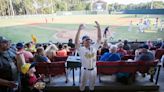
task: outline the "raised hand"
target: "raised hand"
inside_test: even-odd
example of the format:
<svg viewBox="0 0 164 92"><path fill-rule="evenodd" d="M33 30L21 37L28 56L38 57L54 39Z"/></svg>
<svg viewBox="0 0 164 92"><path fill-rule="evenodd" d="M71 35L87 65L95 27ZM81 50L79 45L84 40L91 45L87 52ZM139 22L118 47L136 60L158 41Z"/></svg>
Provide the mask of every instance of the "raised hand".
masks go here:
<svg viewBox="0 0 164 92"><path fill-rule="evenodd" d="M80 24L79 26L79 30L85 29L84 28L84 24Z"/></svg>
<svg viewBox="0 0 164 92"><path fill-rule="evenodd" d="M94 27L99 28L100 26L100 24L96 21L95 20L96 26Z"/></svg>

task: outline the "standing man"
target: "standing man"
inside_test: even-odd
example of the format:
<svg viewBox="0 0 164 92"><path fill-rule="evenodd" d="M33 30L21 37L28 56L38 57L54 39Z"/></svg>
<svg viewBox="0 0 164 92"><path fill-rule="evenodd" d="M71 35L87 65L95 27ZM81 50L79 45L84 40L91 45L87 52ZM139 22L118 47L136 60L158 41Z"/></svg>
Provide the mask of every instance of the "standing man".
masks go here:
<svg viewBox="0 0 164 92"><path fill-rule="evenodd" d="M0 36L0 92L14 92L14 88L18 87L17 86L18 80L18 73L17 68L15 62L16 64L15 55L9 50L10 46L10 42L5 38Z"/></svg>
<svg viewBox="0 0 164 92"><path fill-rule="evenodd" d="M78 31L76 35L75 42L75 47L78 51L79 54L81 58L81 76L80 91L83 92L85 91L85 87L88 80L89 82L89 88L90 92L94 92L94 88L97 75L96 60L96 56L99 45L100 47L101 39L101 31L99 23L96 21L95 20L97 31L98 29L97 36L97 43L93 45L91 45L91 40L89 36L83 36L82 39L82 46L80 46L80 44L79 39L81 30L85 27L84 26L82 23L79 27Z"/></svg>

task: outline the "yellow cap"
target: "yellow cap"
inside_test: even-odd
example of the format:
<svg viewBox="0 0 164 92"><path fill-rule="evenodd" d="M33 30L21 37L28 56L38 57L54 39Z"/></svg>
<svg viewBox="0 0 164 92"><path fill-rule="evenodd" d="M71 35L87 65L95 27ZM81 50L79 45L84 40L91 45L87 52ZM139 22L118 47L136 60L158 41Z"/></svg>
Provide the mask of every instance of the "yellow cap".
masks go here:
<svg viewBox="0 0 164 92"><path fill-rule="evenodd" d="M29 63L27 63L21 66L21 72L24 74L26 74L30 68L31 64Z"/></svg>

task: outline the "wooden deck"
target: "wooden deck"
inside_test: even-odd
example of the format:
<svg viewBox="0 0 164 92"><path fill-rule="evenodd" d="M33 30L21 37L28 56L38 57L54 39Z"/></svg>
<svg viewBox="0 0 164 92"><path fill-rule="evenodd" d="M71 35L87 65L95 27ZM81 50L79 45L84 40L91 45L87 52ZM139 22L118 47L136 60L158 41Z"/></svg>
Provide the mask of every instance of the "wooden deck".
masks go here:
<svg viewBox="0 0 164 92"><path fill-rule="evenodd" d="M158 89L160 89L160 85L155 85L155 83L149 81L150 76L145 77L145 78L140 75L137 75L136 80L134 83L126 85L124 84L119 83L115 81L115 77L113 76L102 76L101 78L102 82L100 83L98 79L98 76L97 79L95 87L95 92L163 92ZM68 83L65 83L65 76L61 76L53 77L50 83L48 83L44 91L47 92L79 92L79 71L78 68L75 72L75 84L77 85L73 86L72 77L72 71L69 71L68 78L69 79ZM89 92L88 86L88 84L86 88L87 92ZM163 69L162 70L163 72Z"/></svg>

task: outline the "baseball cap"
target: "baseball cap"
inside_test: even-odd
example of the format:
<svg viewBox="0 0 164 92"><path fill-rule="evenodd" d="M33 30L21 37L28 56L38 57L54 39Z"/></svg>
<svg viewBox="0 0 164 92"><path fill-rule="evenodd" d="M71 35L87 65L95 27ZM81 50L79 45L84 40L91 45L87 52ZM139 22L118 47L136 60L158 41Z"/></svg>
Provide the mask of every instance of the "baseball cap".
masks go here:
<svg viewBox="0 0 164 92"><path fill-rule="evenodd" d="M29 70L30 69L36 66L37 63L35 62L31 62L33 63L27 63L21 66L21 72L24 74L26 74Z"/></svg>
<svg viewBox="0 0 164 92"><path fill-rule="evenodd" d="M149 49L148 45L144 44L144 45L140 47L142 48Z"/></svg>
<svg viewBox="0 0 164 92"><path fill-rule="evenodd" d="M17 43L16 46L17 49L20 49L24 47L23 43Z"/></svg>
<svg viewBox="0 0 164 92"><path fill-rule="evenodd" d="M9 40L2 36L0 36L0 43L4 43L9 42Z"/></svg>
<svg viewBox="0 0 164 92"><path fill-rule="evenodd" d="M90 37L86 35L82 37L83 42L85 40L90 40Z"/></svg>

